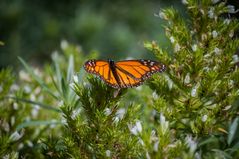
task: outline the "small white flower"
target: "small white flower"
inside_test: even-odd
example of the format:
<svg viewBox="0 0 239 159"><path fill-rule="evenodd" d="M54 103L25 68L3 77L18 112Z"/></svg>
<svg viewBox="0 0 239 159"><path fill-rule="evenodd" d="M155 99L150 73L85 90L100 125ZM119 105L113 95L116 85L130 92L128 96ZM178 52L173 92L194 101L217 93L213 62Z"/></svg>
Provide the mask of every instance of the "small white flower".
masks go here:
<svg viewBox="0 0 239 159"><path fill-rule="evenodd" d="M204 58L208 58L206 59L211 58L211 54L207 53L204 55Z"/></svg>
<svg viewBox="0 0 239 159"><path fill-rule="evenodd" d="M148 152L146 152L146 159L151 159L151 158Z"/></svg>
<svg viewBox="0 0 239 159"><path fill-rule="evenodd" d="M157 115L157 112L154 108L151 112L151 116L154 117Z"/></svg>
<svg viewBox="0 0 239 159"><path fill-rule="evenodd" d="M211 105L213 102L213 100L210 100L205 103L203 104L206 106Z"/></svg>
<svg viewBox="0 0 239 159"><path fill-rule="evenodd" d="M235 84L234 80L229 80L228 85L230 85L228 86L232 88L236 85Z"/></svg>
<svg viewBox="0 0 239 159"><path fill-rule="evenodd" d="M51 55L51 58L54 60L58 58L59 56L59 55L58 51L53 51Z"/></svg>
<svg viewBox="0 0 239 159"><path fill-rule="evenodd" d="M62 40L60 45L61 47L61 49L65 50L68 46L68 42L66 40Z"/></svg>
<svg viewBox="0 0 239 159"><path fill-rule="evenodd" d="M126 112L127 111L123 108L119 108L121 109L118 109L114 118L113 117L113 122L116 123L117 123L121 120L122 120Z"/></svg>
<svg viewBox="0 0 239 159"><path fill-rule="evenodd" d="M28 73L23 70L20 70L19 73L19 78L22 80L27 81L31 81L31 78Z"/></svg>
<svg viewBox="0 0 239 159"><path fill-rule="evenodd" d="M173 81L166 75L164 75L165 79L167 80L169 89L171 90L173 86Z"/></svg>
<svg viewBox="0 0 239 159"><path fill-rule="evenodd" d="M170 38L171 43L174 43L175 41L174 37L172 35Z"/></svg>
<svg viewBox="0 0 239 159"><path fill-rule="evenodd" d="M190 33L192 35L194 35L196 33L195 30L191 30Z"/></svg>
<svg viewBox="0 0 239 159"><path fill-rule="evenodd" d="M130 131L133 135L137 135L138 134L137 127L135 126L130 125L128 126Z"/></svg>
<svg viewBox="0 0 239 159"><path fill-rule="evenodd" d="M16 130L15 132L10 135L10 140L12 141L16 141L20 139L23 135L24 133L19 134Z"/></svg>
<svg viewBox="0 0 239 159"><path fill-rule="evenodd" d="M58 105L59 107L63 105L64 103L64 101L62 100L58 102Z"/></svg>
<svg viewBox="0 0 239 159"><path fill-rule="evenodd" d="M22 149L24 146L23 142L22 144L21 142L18 146L18 150Z"/></svg>
<svg viewBox="0 0 239 159"><path fill-rule="evenodd" d="M231 20L227 18L223 21L223 23L228 25L229 23L230 25Z"/></svg>
<svg viewBox="0 0 239 159"><path fill-rule="evenodd" d="M196 152L195 155L195 159L201 159L202 158L201 153Z"/></svg>
<svg viewBox="0 0 239 159"><path fill-rule="evenodd" d="M136 90L140 91L141 89L142 91L142 85L138 87L136 87Z"/></svg>
<svg viewBox="0 0 239 159"><path fill-rule="evenodd" d="M3 156L3 159L10 159L10 154L7 154Z"/></svg>
<svg viewBox="0 0 239 159"><path fill-rule="evenodd" d="M154 144L153 148L155 152L158 152L159 141L156 141Z"/></svg>
<svg viewBox="0 0 239 159"><path fill-rule="evenodd" d="M52 129L56 127L56 124L59 122L57 120L53 119L51 121L50 128L52 128Z"/></svg>
<svg viewBox="0 0 239 159"><path fill-rule="evenodd" d="M41 90L41 87L38 86L35 90L34 88L34 94L36 95L40 94Z"/></svg>
<svg viewBox="0 0 239 159"><path fill-rule="evenodd" d="M67 125L67 121L63 116L61 119L61 123L64 125Z"/></svg>
<svg viewBox="0 0 239 159"><path fill-rule="evenodd" d="M214 52L216 55L220 55L222 51L222 50L216 47L214 50Z"/></svg>
<svg viewBox="0 0 239 159"><path fill-rule="evenodd" d="M142 132L142 126L140 121L137 121L135 125L129 124L128 123L128 127L130 131L133 135L136 135Z"/></svg>
<svg viewBox="0 0 239 159"><path fill-rule="evenodd" d="M226 106L223 110L227 111L228 110L233 106L231 105L227 105L229 106Z"/></svg>
<svg viewBox="0 0 239 159"><path fill-rule="evenodd" d="M33 141L27 140L27 142L26 142L29 147L33 147L35 145L31 142Z"/></svg>
<svg viewBox="0 0 239 159"><path fill-rule="evenodd" d="M217 31L213 30L212 33L213 38L216 38L218 35Z"/></svg>
<svg viewBox="0 0 239 159"><path fill-rule="evenodd" d="M234 31L232 31L229 33L229 37L232 38L234 35Z"/></svg>
<svg viewBox="0 0 239 159"><path fill-rule="evenodd" d="M1 121L1 126L3 129L4 130L7 132L11 131L10 130L10 126L8 122Z"/></svg>
<svg viewBox="0 0 239 159"><path fill-rule="evenodd" d="M203 33L202 32L201 39L203 41L207 39L207 34Z"/></svg>
<svg viewBox="0 0 239 159"><path fill-rule="evenodd" d="M195 44L193 45L192 46L192 50L195 52L197 49L197 45Z"/></svg>
<svg viewBox="0 0 239 159"><path fill-rule="evenodd" d="M36 98L35 94L31 94L30 96L30 100L33 101L37 100L36 99Z"/></svg>
<svg viewBox="0 0 239 159"><path fill-rule="evenodd" d="M184 82L185 84L189 84L190 82L190 74L188 72L185 77Z"/></svg>
<svg viewBox="0 0 239 159"><path fill-rule="evenodd" d="M69 86L73 89L75 89L75 83L70 83Z"/></svg>
<svg viewBox="0 0 239 159"><path fill-rule="evenodd" d="M141 145L144 146L145 145L143 140L140 138L138 139L140 140L138 140Z"/></svg>
<svg viewBox="0 0 239 159"><path fill-rule="evenodd" d="M206 122L206 121L208 117L207 115L203 115L201 120L203 121L201 122Z"/></svg>
<svg viewBox="0 0 239 159"><path fill-rule="evenodd" d="M191 92L191 96L194 97L196 96L196 91L198 90L194 87Z"/></svg>
<svg viewBox="0 0 239 159"><path fill-rule="evenodd" d="M174 48L175 53L176 52L180 51L181 47L177 42Z"/></svg>
<svg viewBox="0 0 239 159"><path fill-rule="evenodd" d="M165 123L166 120L164 115L163 114L162 112L160 115L160 123Z"/></svg>
<svg viewBox="0 0 239 159"><path fill-rule="evenodd" d="M154 91L152 94L153 99L158 99L158 94Z"/></svg>
<svg viewBox="0 0 239 159"><path fill-rule="evenodd" d="M76 75L73 76L73 80L75 83L79 83L78 76Z"/></svg>
<svg viewBox="0 0 239 159"><path fill-rule="evenodd" d="M15 116L11 116L11 125L14 125L15 123L15 118L16 120Z"/></svg>
<svg viewBox="0 0 239 159"><path fill-rule="evenodd" d="M191 135L187 135L186 140L185 138L187 146L189 147L190 153L194 153L197 147L197 145L196 141L193 140Z"/></svg>
<svg viewBox="0 0 239 159"><path fill-rule="evenodd" d="M219 2L221 0L212 0L212 3L215 4Z"/></svg>
<svg viewBox="0 0 239 159"><path fill-rule="evenodd" d="M14 84L10 87L10 91L15 91L19 90L19 86L17 84Z"/></svg>
<svg viewBox="0 0 239 159"><path fill-rule="evenodd" d="M191 95L192 97L196 97L198 92L197 91L200 85L198 82L192 89L191 91Z"/></svg>
<svg viewBox="0 0 239 159"><path fill-rule="evenodd" d="M137 120L136 125L138 132L140 132L141 134L142 130L142 126L140 121L138 121Z"/></svg>
<svg viewBox="0 0 239 159"><path fill-rule="evenodd" d="M186 0L182 0L183 5L184 4L188 4L188 1Z"/></svg>
<svg viewBox="0 0 239 159"><path fill-rule="evenodd" d="M31 111L31 114L33 118L36 118L38 115L40 107L38 105L34 105L34 107Z"/></svg>
<svg viewBox="0 0 239 159"><path fill-rule="evenodd" d="M118 109L116 113L116 117L117 117L121 120L122 120L126 112L125 108L121 108L119 109Z"/></svg>
<svg viewBox="0 0 239 159"><path fill-rule="evenodd" d="M166 21L167 18L164 12L162 11L160 11L158 16L162 19L165 19Z"/></svg>
<svg viewBox="0 0 239 159"><path fill-rule="evenodd" d="M200 9L200 11L202 14L203 16L205 13L203 9L202 9Z"/></svg>
<svg viewBox="0 0 239 159"><path fill-rule="evenodd" d="M150 142L155 142L159 140L159 139L156 135L156 131L154 130L152 130L150 137Z"/></svg>
<svg viewBox="0 0 239 159"><path fill-rule="evenodd" d="M208 17L212 19L214 18L214 12L215 8L211 7L208 12Z"/></svg>
<svg viewBox="0 0 239 159"><path fill-rule="evenodd" d="M18 109L18 103L15 103L14 101L13 105L13 109L16 110Z"/></svg>
<svg viewBox="0 0 239 159"><path fill-rule="evenodd" d="M30 93L32 91L30 86L28 85L26 85L24 86L24 90L26 93Z"/></svg>
<svg viewBox="0 0 239 159"><path fill-rule="evenodd" d="M160 125L162 133L163 134L165 134L168 130L169 126L169 122L167 121L166 120L164 115L163 114L162 112L160 115Z"/></svg>
<svg viewBox="0 0 239 159"><path fill-rule="evenodd" d="M106 116L109 116L112 112L110 108L105 108L104 113Z"/></svg>
<svg viewBox="0 0 239 159"><path fill-rule="evenodd" d="M239 10L235 10L235 6L231 5L229 5L227 6L228 12L229 13L237 13Z"/></svg>
<svg viewBox="0 0 239 159"><path fill-rule="evenodd" d="M235 63L239 62L239 58L237 54L236 54L232 56L233 60L234 64Z"/></svg>
<svg viewBox="0 0 239 159"><path fill-rule="evenodd" d="M42 77L42 73L40 69L36 68L33 70L34 74L36 74L38 76ZM51 79L51 78L50 77L50 79Z"/></svg>
<svg viewBox="0 0 239 159"><path fill-rule="evenodd" d="M73 110L71 115L72 119L76 119L76 117L80 114L81 110L80 108Z"/></svg>
<svg viewBox="0 0 239 159"><path fill-rule="evenodd" d="M202 69L206 72L210 71L210 68L209 67L205 67Z"/></svg>
<svg viewBox="0 0 239 159"><path fill-rule="evenodd" d="M113 118L113 122L116 123L118 123L120 121L119 116L118 118L117 116Z"/></svg>
<svg viewBox="0 0 239 159"><path fill-rule="evenodd" d="M207 108L213 109L217 107L217 104L212 104L212 105ZM216 92L215 94L217 94Z"/></svg>
<svg viewBox="0 0 239 159"><path fill-rule="evenodd" d="M111 151L110 150L106 150L106 152L105 152L107 157L111 157Z"/></svg>
<svg viewBox="0 0 239 159"><path fill-rule="evenodd" d="M177 145L173 143L174 144L170 144L166 147L171 148L175 148Z"/></svg>

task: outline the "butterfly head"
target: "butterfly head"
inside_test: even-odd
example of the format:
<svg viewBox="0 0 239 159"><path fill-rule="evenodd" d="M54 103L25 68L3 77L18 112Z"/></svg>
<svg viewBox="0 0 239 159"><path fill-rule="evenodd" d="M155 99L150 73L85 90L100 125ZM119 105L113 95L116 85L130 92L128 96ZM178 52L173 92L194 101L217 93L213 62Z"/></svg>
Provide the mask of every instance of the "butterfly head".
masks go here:
<svg viewBox="0 0 239 159"><path fill-rule="evenodd" d="M109 64L112 64L110 65L114 64L114 60L110 59L108 59Z"/></svg>

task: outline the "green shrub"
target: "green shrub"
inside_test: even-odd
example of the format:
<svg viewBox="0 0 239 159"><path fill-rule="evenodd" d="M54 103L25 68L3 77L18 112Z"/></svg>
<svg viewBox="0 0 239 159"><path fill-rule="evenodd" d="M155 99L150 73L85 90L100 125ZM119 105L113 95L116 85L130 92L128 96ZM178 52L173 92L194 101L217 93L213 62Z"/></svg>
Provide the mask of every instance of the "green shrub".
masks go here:
<svg viewBox="0 0 239 159"><path fill-rule="evenodd" d="M158 15L169 23L165 27L166 34L173 45L173 53L159 48L156 42L146 42L145 47L157 57L159 61L167 65L166 73L154 75L146 84L137 88L116 90L108 86L99 79L85 73L81 66L86 59L97 58L97 53L92 53L86 57L78 47L63 41L61 45L61 53L55 52L52 56L52 63L39 70L29 66L19 57L27 72L21 70L18 76L13 74L11 69L1 70L0 75L0 114L0 125L1 145L0 156L6 158L235 158L239 157L238 117L239 93L238 85L239 81L238 56L235 54L238 48L239 41L235 35L239 25L238 20L225 18L227 12L232 12L231 7L226 6L224 2L187 0L186 4L188 12L188 19L183 20L175 9L164 9Z"/></svg>

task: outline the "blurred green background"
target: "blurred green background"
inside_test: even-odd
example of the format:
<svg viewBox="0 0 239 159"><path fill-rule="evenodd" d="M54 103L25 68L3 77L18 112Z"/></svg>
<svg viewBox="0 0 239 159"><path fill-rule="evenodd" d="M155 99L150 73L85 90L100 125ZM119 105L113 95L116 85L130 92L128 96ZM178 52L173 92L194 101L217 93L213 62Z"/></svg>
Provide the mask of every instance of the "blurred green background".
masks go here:
<svg viewBox="0 0 239 159"><path fill-rule="evenodd" d="M163 22L159 17L155 16L161 8L172 6L178 8L182 8L183 6L180 0L153 0L149 1L145 0L133 0L129 1L123 0L112 1L108 0L60 0L62 1L53 0L49 1L45 0L0 0L0 41L4 43L0 48L0 68L11 65L16 67L18 63L17 56L21 57L36 64L41 64L50 59L50 54L55 50L59 49L61 40L65 40L71 43L79 45L86 54L94 50L100 53L100 57L104 59L110 58L115 59L126 59L127 57L140 58L150 58L143 46L143 42L147 40L151 41L155 40L159 42L161 46L167 47L169 41L165 39L163 28Z"/></svg>
<svg viewBox="0 0 239 159"><path fill-rule="evenodd" d="M50 59L50 54L55 50L59 49L61 40L65 40L71 43L81 46L82 50L86 54L92 51L96 51L100 53L100 58L106 59L111 58L116 60L121 59L126 59L127 57L138 58L152 58L143 47L143 42L149 40L149 41L156 40L162 48L169 48L169 42L165 37L163 27L164 23L160 18L154 15L159 13L160 9L172 6L179 10L184 16L184 6L180 0L117 0L113 1L107 0L60 0L62 1L53 0L49 1L45 0L0 0L0 41L5 44L0 46L0 68L11 65L16 67L18 63L17 56L21 57L36 64L41 64ZM228 2L238 7L238 0L229 0Z"/></svg>

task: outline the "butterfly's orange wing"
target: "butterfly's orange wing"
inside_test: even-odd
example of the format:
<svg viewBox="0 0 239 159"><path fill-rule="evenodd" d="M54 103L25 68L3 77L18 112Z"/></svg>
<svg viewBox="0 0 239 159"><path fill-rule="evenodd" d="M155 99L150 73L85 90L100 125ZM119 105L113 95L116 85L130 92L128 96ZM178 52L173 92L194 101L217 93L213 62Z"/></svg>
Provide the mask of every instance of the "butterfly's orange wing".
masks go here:
<svg viewBox="0 0 239 159"><path fill-rule="evenodd" d="M162 64L158 62L150 60L129 60L121 61L114 63L113 63L111 67L109 61L99 60L90 60L85 63L84 67L87 72L94 74L98 76L109 85L115 88L125 88L138 86L142 84L147 78L151 77L152 74L165 71L165 65Z"/></svg>
<svg viewBox="0 0 239 159"><path fill-rule="evenodd" d="M117 82L115 78L111 69L110 69L108 61L100 60L90 60L86 62L85 61L84 67L87 72L94 74L98 76L105 82L109 85L115 88L117 88L119 87Z"/></svg>
<svg viewBox="0 0 239 159"><path fill-rule="evenodd" d="M120 80L119 84L118 82L120 88L125 88L138 86L142 84L145 80L152 76L152 74L165 71L165 65L160 63L156 61L148 60L126 60L124 61L120 61L115 63L116 70L116 74L117 74Z"/></svg>

